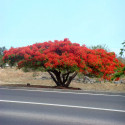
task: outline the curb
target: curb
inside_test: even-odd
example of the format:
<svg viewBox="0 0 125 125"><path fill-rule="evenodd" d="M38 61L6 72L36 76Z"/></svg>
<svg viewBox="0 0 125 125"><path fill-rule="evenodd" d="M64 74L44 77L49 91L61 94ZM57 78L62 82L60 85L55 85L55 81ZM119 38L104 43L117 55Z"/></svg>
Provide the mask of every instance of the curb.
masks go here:
<svg viewBox="0 0 125 125"><path fill-rule="evenodd" d="M31 90L36 91L34 90L39 91L48 91L53 92L51 91L55 92L53 91L58 92L65 92L69 93L67 92L71 93L69 92L74 93L87 93L96 94L100 94L115 95L120 95L125 96L125 93L123 92L116 92L102 91L88 90L77 90L63 89L48 88L43 88L29 87L18 87L4 86L0 86L0 89L12 89L17 90L15 89L20 90Z"/></svg>

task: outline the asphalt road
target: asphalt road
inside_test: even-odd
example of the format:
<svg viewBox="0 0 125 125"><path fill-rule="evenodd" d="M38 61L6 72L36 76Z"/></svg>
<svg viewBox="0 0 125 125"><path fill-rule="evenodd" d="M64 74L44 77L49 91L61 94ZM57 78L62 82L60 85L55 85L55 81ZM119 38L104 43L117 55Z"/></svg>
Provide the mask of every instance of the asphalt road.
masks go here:
<svg viewBox="0 0 125 125"><path fill-rule="evenodd" d="M0 125L125 125L125 95L115 94L105 94L97 93L99 94L89 93L85 93L63 92L56 91L34 90L29 90L23 89L25 90L0 88Z"/></svg>

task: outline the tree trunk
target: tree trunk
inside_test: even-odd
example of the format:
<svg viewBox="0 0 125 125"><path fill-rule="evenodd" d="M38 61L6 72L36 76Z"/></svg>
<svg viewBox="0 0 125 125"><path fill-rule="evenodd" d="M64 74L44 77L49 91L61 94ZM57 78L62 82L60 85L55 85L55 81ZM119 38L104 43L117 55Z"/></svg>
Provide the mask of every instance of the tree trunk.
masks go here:
<svg viewBox="0 0 125 125"><path fill-rule="evenodd" d="M77 74L77 72L75 72L70 76L69 76L71 72L70 71L64 74L61 74L61 72L56 70L48 70L48 72L53 80L56 84L58 86L62 86L67 88L70 84L73 79Z"/></svg>

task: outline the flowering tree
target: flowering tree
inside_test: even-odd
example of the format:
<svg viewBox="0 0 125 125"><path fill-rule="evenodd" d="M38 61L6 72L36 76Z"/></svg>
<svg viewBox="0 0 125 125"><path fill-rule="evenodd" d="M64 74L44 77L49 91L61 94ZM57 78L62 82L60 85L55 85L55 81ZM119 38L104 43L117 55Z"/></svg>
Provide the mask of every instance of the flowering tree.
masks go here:
<svg viewBox="0 0 125 125"><path fill-rule="evenodd" d="M72 42L68 40L70 39L65 38L65 39L61 41L55 40L54 42L50 41L41 43L37 43L29 46L16 48L12 48L8 50L4 51L4 55L3 59L4 63L8 63L11 65L17 64L18 68L24 68L43 71L47 71L51 76L57 86L61 86L68 87L72 80L77 74L79 72L81 72L86 75L91 75L99 77L101 77L104 79L110 79L112 75L113 74L114 74L116 70L124 66L125 65L120 62L119 62L115 55L115 53L105 51L104 49L95 49L93 50L88 48L84 45L80 46L79 44L75 43L70 43Z"/></svg>

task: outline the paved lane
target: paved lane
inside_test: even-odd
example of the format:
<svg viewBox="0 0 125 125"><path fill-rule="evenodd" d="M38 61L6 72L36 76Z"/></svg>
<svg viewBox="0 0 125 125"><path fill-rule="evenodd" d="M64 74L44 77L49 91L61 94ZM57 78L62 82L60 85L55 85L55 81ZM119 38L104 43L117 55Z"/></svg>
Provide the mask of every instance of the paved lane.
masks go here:
<svg viewBox="0 0 125 125"><path fill-rule="evenodd" d="M124 125L125 123L125 96L100 95L91 94L65 93L54 92L38 91L32 91L18 90L4 89L0 89L0 123L2 123L2 125L35 125L42 125L40 124L47 125L84 125L100 125L98 124L105 125Z"/></svg>

